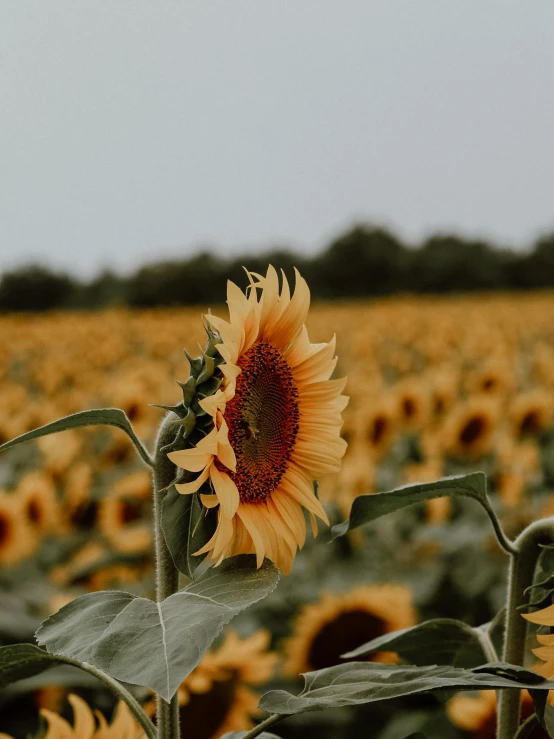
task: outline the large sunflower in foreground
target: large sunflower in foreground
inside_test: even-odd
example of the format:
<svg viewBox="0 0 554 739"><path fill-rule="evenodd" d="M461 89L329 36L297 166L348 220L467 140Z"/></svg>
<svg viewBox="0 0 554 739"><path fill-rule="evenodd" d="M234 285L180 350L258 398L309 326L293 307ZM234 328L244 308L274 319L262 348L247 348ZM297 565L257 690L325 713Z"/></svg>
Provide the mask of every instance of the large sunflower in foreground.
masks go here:
<svg viewBox="0 0 554 739"><path fill-rule="evenodd" d="M348 400L342 394L346 379L330 379L336 364L334 339L327 343L311 344L305 325L310 299L309 289L304 279L296 271L296 285L292 296L285 276L280 289L277 272L270 266L265 277L249 272L250 285L247 296L232 282L228 283L229 322L210 315L206 318L222 339L216 346L225 362L220 367L224 381L215 394L200 401L201 408L214 419L214 429L193 448L169 453L169 459L185 470L199 474L195 481L175 485L182 494L195 493L209 478L214 494L200 495L205 507L219 506L217 528L213 538L196 554L207 553L218 565L224 558L243 553L256 553L258 567L267 555L285 574L290 571L297 549L303 546L306 534L303 508L309 512L314 535L317 531L316 516L328 524L324 509L314 494L313 481L321 475L338 471L347 443L340 437L341 413Z"/></svg>

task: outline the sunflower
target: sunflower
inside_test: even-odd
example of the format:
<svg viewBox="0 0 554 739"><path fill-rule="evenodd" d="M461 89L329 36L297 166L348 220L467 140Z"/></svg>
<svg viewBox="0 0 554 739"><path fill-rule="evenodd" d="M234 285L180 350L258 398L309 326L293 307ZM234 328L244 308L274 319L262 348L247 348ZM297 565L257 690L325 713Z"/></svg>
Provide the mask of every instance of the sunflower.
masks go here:
<svg viewBox="0 0 554 739"><path fill-rule="evenodd" d="M465 403L459 405L446 420L444 430L444 443L445 451L456 457L463 457L477 458L483 456L490 450L493 436L498 418L498 406L492 399L484 395L472 397Z"/></svg>
<svg viewBox="0 0 554 739"><path fill-rule="evenodd" d="M398 429L399 413L395 397L381 394L380 396L372 401L369 410L360 414L364 420L364 428L362 433L373 456L380 459L389 449L394 440Z"/></svg>
<svg viewBox="0 0 554 739"><path fill-rule="evenodd" d="M31 554L35 547L36 540L30 527L23 513L20 499L14 493L9 494L0 490L0 565L12 565Z"/></svg>
<svg viewBox="0 0 554 739"><path fill-rule="evenodd" d="M304 606L295 620L293 634L284 643L285 659L283 670L285 675L296 676L300 673L324 668L344 662L341 655L383 634L412 626L415 622L415 613L410 590L400 585L384 584L371 586L361 586L348 593L340 594L325 594L320 601ZM375 653L368 658L372 661L393 662L396 657L391 653Z"/></svg>
<svg viewBox="0 0 554 739"><path fill-rule="evenodd" d="M104 496L100 502L98 510L98 523L100 530L116 551L129 554L143 552L150 547L152 540L152 534L151 527L145 523L144 497L140 485L135 492L132 487L126 485L123 478L119 485L114 486L114 489Z"/></svg>
<svg viewBox="0 0 554 739"><path fill-rule="evenodd" d="M476 695L458 695L449 700L447 704L447 715L452 723L467 732L472 739L495 739L497 719L496 708L496 693L492 690L479 691ZM522 691L521 718L522 722L534 713L534 703L528 691ZM533 739L548 739L548 734L540 727L536 727L532 734Z"/></svg>
<svg viewBox="0 0 554 739"><path fill-rule="evenodd" d="M295 291L292 296L285 276L280 290L277 272L270 266L265 277L249 272L250 285L248 297L232 282L228 283L229 322L210 315L206 318L222 340L216 346L224 361L220 368L223 378L222 386L212 395L200 401L200 407L215 420L213 429L192 448L168 453L170 460L187 472L200 473L195 480L174 486L182 494L196 493L209 478L215 494L199 496L207 508L219 506L217 528L213 537L197 554L207 553L218 565L224 558L243 553L256 553L258 567L267 555L285 574L290 572L297 549L304 545L306 530L303 509L308 509L314 535L317 531L316 516L328 525L327 515L313 491L313 481L317 476L338 471L347 443L340 437L341 413L348 400L342 394L346 379L329 380L336 364L334 339L327 343L310 344L305 324L310 300L309 287L297 271Z"/></svg>
<svg viewBox="0 0 554 739"><path fill-rule="evenodd" d="M547 428L552 416L552 402L550 393L543 391L537 390L520 394L515 398L511 408L513 434L516 439L537 436Z"/></svg>
<svg viewBox="0 0 554 739"><path fill-rule="evenodd" d="M35 533L39 534L60 529L60 510L56 495L56 489L49 475L37 471L25 474L19 482L15 493L20 499L22 510L26 519Z"/></svg>
<svg viewBox="0 0 554 739"><path fill-rule="evenodd" d="M48 727L43 739L145 739L145 735L134 719L127 705L121 700L118 704L112 722L108 725L106 719L99 711L95 711L96 722L92 711L85 701L76 695L71 694L67 697L73 709L74 719L74 726L72 726L58 714L46 709L41 709L40 714L46 719ZM14 739L8 735L0 733L0 739Z"/></svg>
<svg viewBox="0 0 554 739"><path fill-rule="evenodd" d="M400 423L404 427L411 430L422 428L426 426L429 420L431 412L431 399L428 386L420 378L414 377L408 377L397 384L394 389Z"/></svg>
<svg viewBox="0 0 554 739"><path fill-rule="evenodd" d="M229 629L221 646L216 650L209 650L200 663L179 687L178 694L180 721L184 731L198 739L214 739L227 732L249 730L253 725L253 718L261 713L257 707L259 696L250 686L266 683L271 677L278 658L276 654L268 651L270 639L269 632L262 630L243 640L233 631ZM152 716L155 712L155 701L151 700L144 708Z"/></svg>

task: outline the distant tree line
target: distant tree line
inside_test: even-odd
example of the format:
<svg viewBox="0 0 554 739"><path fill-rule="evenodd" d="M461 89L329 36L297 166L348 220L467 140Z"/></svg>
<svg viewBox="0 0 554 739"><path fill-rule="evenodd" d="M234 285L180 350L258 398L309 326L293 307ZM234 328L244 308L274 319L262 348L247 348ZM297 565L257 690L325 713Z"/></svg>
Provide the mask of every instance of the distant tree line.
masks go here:
<svg viewBox="0 0 554 739"><path fill-rule="evenodd" d="M268 263L283 269L290 280L295 265L307 279L315 299L363 298L405 293L447 293L483 290L518 290L538 288L554 288L554 233L543 236L526 252L516 252L479 240L472 240L449 234L433 235L416 248L408 246L388 229L360 224L337 238L316 256L306 257L289 250L276 250L230 258L218 257L207 251L184 260L168 260L144 266L126 278L107 271L87 283L40 265L27 265L5 273L0 280L0 311L39 311L53 309L86 309L114 305L145 307L222 303L227 279L245 285L243 266L254 272L265 272Z"/></svg>

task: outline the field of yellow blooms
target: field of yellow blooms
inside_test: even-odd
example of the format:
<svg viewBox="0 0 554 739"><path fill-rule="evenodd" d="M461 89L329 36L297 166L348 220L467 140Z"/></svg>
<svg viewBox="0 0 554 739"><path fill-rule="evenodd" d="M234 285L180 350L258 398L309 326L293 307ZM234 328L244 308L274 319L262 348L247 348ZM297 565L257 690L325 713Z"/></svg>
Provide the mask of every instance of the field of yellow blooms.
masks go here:
<svg viewBox="0 0 554 739"><path fill-rule="evenodd" d="M349 445L340 474L320 481L319 495L334 523L347 517L354 496L473 470L484 470L506 531L514 535L532 520L554 512L554 293L438 298L398 298L373 302L315 304L308 321L311 341L326 341L337 334L338 376L348 375L344 436ZM378 635L436 616L451 616L477 624L491 619L503 604L505 563L483 512L471 502L439 498L357 530L329 545L322 527L318 539L309 542L276 592L236 621L182 685L178 694L190 737L207 739L252 726L258 698L266 686L292 685L297 673L339 663L341 654ZM131 442L121 431L89 429L66 431L15 447L0 457L0 645L32 640L39 621L85 591L119 588L150 596L153 589L150 473L142 467ZM193 356L204 339L200 308L141 312L118 309L103 312L0 316L0 443L70 413L90 408L113 407L124 409L140 437L151 446L163 412L154 404L173 405L181 395L175 380L185 380L189 370L183 347ZM365 736L368 720L377 739L394 739L420 729L435 739L487 738L486 722L494 708L478 697L467 711L452 699L430 697L396 702L394 711L373 706L291 718L280 731L284 738L321 736L323 726L326 739ZM70 669L57 669L8 688L0 694L0 731L22 738L39 727L39 708L73 716L67 695L75 692L109 718L115 701L94 679ZM133 693L148 709L153 697L139 687ZM386 662L392 655L383 652L373 658Z"/></svg>

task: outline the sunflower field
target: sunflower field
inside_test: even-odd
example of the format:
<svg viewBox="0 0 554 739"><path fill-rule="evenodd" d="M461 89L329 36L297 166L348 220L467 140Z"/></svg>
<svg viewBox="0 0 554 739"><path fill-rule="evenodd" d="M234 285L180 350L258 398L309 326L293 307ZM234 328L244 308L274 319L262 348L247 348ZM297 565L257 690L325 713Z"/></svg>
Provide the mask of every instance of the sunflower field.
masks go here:
<svg viewBox="0 0 554 739"><path fill-rule="evenodd" d="M554 513L554 294L538 293L443 297L398 297L373 301L316 303L306 318L311 341L328 342L336 334L336 378L348 377L341 435L348 445L339 470L319 478L316 493L332 525L347 520L356 497L483 471L494 511L508 537L514 538L531 523ZM178 710L184 738L209 739L250 730L263 715L257 703L266 691L301 691L301 674L349 663L346 654L386 635L432 619L459 619L473 628L490 621L498 630L507 587L507 558L482 507L468 496L432 497L330 539L328 526L310 515L306 542L276 589L226 625L200 661L177 688ZM34 635L42 621L81 595L108 590L154 599L155 575L151 471L144 467L129 437L111 425L74 428L12 447L0 453L0 647L36 643ZM127 415L137 435L151 449L165 411L179 401L190 368L182 347L194 357L205 343L201 306L197 308L0 315L0 444L60 418L91 408L119 408ZM282 739L342 738L395 739L418 735L433 739L495 739L495 691L442 691L291 714L276 730ZM0 737L136 738L138 730L129 711L98 678L67 663L27 676L0 689ZM129 682L126 688L150 718L157 714L153 690ZM406 662L401 648L363 653L361 661L393 666ZM525 665L538 671L550 656L533 656L530 633ZM523 717L535 712L530 694L523 693ZM550 736L539 726L529 737ZM225 315L226 307L210 306L216 315ZM244 432L257 437L253 425Z"/></svg>

